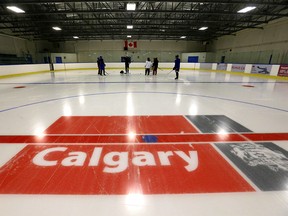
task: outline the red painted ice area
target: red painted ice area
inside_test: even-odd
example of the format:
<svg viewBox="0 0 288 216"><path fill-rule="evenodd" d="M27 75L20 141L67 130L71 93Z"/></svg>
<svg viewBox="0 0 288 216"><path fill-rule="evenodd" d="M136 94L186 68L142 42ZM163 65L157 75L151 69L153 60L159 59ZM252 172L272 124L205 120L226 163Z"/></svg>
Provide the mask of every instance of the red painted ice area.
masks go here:
<svg viewBox="0 0 288 216"><path fill-rule="evenodd" d="M207 142L218 141L247 141L247 139L260 139L285 138L287 134L278 135L272 134L268 135L238 134L200 134L194 126L183 116L73 116L71 117L61 117L56 121L44 132L45 136L0 136L0 143L24 143L28 145L0 169L0 193L5 194L99 194L103 195L136 193L145 194L171 194L194 193L237 192L254 191L253 187ZM143 136L152 136L155 142L147 143ZM201 145L191 143L201 142Z"/></svg>
<svg viewBox="0 0 288 216"><path fill-rule="evenodd" d="M72 116L70 117L61 117L46 130L45 133L50 134L127 134L132 132L138 134L161 133L177 133L198 132L183 116Z"/></svg>
<svg viewBox="0 0 288 216"><path fill-rule="evenodd" d="M214 149L211 145L207 144L190 146L186 144L180 145L157 145L152 145L88 145L59 146L65 147L66 151L59 151L51 152L43 157L45 161L57 163L53 166L43 166L35 164L33 160L35 156L47 149L55 148L55 146L39 146L29 145L20 152L4 166L0 170L0 193L5 194L101 194L105 195L138 193L143 194L171 194L194 193L232 192L255 191ZM185 168L188 164L184 159L178 156L175 152L181 152L188 157L194 158L192 159L198 162L190 172ZM99 157L97 165L89 166L95 147L103 149ZM107 159L110 152L123 153L128 157L122 157L120 164L120 157L114 156L112 162ZM117 170L117 165L110 163L114 162L122 165L122 170L115 172L103 172L107 167L113 170ZM160 161L159 152L165 152L161 154L170 154L169 161L165 160ZM133 161L137 154L141 158L141 161L138 157L136 165ZM74 156L82 154L81 160ZM67 165L67 160L74 165ZM143 152L147 155L143 159ZM66 166L62 165L64 159ZM193 155L189 153L194 151Z"/></svg>
<svg viewBox="0 0 288 216"><path fill-rule="evenodd" d="M239 133L217 134L200 134L194 126L182 116L73 116L71 117L61 117L56 121L45 131L43 136L23 135L4 135L0 136L0 143L15 143L38 144L43 144L57 145L63 143L77 144L85 143L89 144L102 143L110 144L125 143L146 143L142 136L153 135L157 137L157 143L186 143L229 142L248 142L253 141L257 142L266 141L284 141L288 140L288 133Z"/></svg>
<svg viewBox="0 0 288 216"><path fill-rule="evenodd" d="M57 145L62 143L77 144L87 144L104 143L108 144L139 143L146 143L144 138L142 137L146 135L128 135L130 134L122 135L91 135L87 134L75 135L48 135L41 137L37 136L17 135L4 135L0 136L0 143L11 143L11 144L15 143L36 144ZM288 133L232 133L230 134L168 134L164 135L154 134L157 138L157 143L204 143L211 142L209 143L224 142L256 142L279 141L288 141Z"/></svg>

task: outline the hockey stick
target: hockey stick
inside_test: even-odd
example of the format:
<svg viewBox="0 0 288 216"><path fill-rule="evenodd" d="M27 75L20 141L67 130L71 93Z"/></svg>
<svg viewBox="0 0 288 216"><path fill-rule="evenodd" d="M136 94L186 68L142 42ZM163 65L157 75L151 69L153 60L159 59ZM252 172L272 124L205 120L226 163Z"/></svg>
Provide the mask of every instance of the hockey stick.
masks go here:
<svg viewBox="0 0 288 216"><path fill-rule="evenodd" d="M168 72L167 76L168 75L173 71L175 70L173 69L169 72Z"/></svg>

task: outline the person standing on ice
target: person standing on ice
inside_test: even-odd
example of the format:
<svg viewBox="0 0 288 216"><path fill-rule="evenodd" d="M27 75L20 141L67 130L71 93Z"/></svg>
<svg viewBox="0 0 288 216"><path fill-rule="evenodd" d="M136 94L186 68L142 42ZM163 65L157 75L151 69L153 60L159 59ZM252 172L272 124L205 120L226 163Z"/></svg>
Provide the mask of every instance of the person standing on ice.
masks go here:
<svg viewBox="0 0 288 216"><path fill-rule="evenodd" d="M175 81L176 80L179 78L180 64L180 60L179 55L176 55L175 58L175 63L173 69L174 71L175 69L176 75Z"/></svg>
<svg viewBox="0 0 288 216"><path fill-rule="evenodd" d="M154 58L153 67L152 65L153 69L153 75L157 75L157 71L159 62L157 58Z"/></svg>
<svg viewBox="0 0 288 216"><path fill-rule="evenodd" d="M145 75L148 75L148 77L150 73L150 69L152 66L152 61L151 63L150 58L147 58L145 65Z"/></svg>
<svg viewBox="0 0 288 216"><path fill-rule="evenodd" d="M100 65L100 58L98 56L97 60L98 74L99 76L100 74L100 70L101 72Z"/></svg>
<svg viewBox="0 0 288 216"><path fill-rule="evenodd" d="M129 74L129 65L131 62L131 58L128 56L126 56L124 60L125 60L125 74Z"/></svg>
<svg viewBox="0 0 288 216"><path fill-rule="evenodd" d="M102 75L106 76L105 71L105 67L106 65L103 58L102 57L102 56L99 57L100 69L100 73L101 77Z"/></svg>

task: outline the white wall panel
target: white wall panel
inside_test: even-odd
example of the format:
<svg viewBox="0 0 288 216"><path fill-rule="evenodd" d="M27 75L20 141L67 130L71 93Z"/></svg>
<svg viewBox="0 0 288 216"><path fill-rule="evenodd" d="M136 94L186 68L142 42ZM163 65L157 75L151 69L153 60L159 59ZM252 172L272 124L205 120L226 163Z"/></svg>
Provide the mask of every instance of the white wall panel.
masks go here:
<svg viewBox="0 0 288 216"><path fill-rule="evenodd" d="M50 69L50 68L49 64L27 64L23 65L14 65L0 66L0 76L3 75L21 74L24 73L34 72L49 71Z"/></svg>

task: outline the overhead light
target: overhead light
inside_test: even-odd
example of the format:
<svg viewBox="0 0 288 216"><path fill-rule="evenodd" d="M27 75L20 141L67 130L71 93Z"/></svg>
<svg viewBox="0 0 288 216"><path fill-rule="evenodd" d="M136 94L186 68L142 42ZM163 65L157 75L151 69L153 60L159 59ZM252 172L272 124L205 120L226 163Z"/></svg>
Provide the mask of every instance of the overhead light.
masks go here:
<svg viewBox="0 0 288 216"><path fill-rule="evenodd" d="M126 10L136 10L136 3L127 3L126 8Z"/></svg>
<svg viewBox="0 0 288 216"><path fill-rule="evenodd" d="M8 9L14 12L19 13L25 13L25 11L15 6L7 6L7 10Z"/></svg>
<svg viewBox="0 0 288 216"><path fill-rule="evenodd" d="M77 36L73 36L74 39L79 39L79 37Z"/></svg>
<svg viewBox="0 0 288 216"><path fill-rule="evenodd" d="M253 6L250 6L246 7L236 12L241 13L246 13L250 11L255 9L257 7Z"/></svg>
<svg viewBox="0 0 288 216"><path fill-rule="evenodd" d="M79 15L75 14L66 14L66 17L70 17L69 18L71 17L75 17Z"/></svg>
<svg viewBox="0 0 288 216"><path fill-rule="evenodd" d="M179 38L184 39L186 38L186 36L182 36Z"/></svg>
<svg viewBox="0 0 288 216"><path fill-rule="evenodd" d="M127 25L127 29L133 29L133 25Z"/></svg>
<svg viewBox="0 0 288 216"><path fill-rule="evenodd" d="M56 26L51 28L55 29L54 30L58 31L63 30L59 27Z"/></svg>
<svg viewBox="0 0 288 216"><path fill-rule="evenodd" d="M127 35L127 38L131 38L132 36L131 35Z"/></svg>
<svg viewBox="0 0 288 216"><path fill-rule="evenodd" d="M202 27L198 29L201 30L203 30L201 31L208 29L208 27Z"/></svg>

